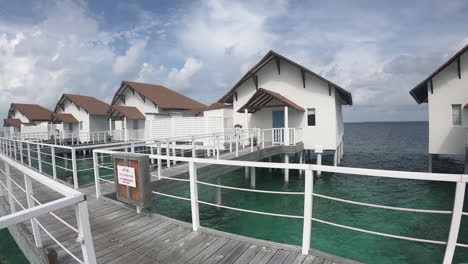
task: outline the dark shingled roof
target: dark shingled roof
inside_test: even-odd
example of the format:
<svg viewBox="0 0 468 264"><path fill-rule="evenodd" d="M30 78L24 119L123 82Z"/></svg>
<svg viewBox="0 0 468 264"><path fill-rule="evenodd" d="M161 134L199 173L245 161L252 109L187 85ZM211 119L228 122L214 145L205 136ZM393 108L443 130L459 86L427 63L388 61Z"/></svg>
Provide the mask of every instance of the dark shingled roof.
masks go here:
<svg viewBox="0 0 468 264"><path fill-rule="evenodd" d="M267 107L272 107L268 104L271 100L275 99L281 102L283 106L287 106L294 109L298 111L305 112L305 109L304 109L290 100L280 94L263 88L259 88L255 94L236 112L242 113L246 109L252 113L257 111L262 108Z"/></svg>
<svg viewBox="0 0 468 264"><path fill-rule="evenodd" d="M7 127L20 127L22 123L23 122L19 119L4 119L4 126Z"/></svg>
<svg viewBox="0 0 468 264"><path fill-rule="evenodd" d="M125 117L129 119L144 120L146 119L144 115L135 107L129 106L111 106L111 107L108 112L111 116L112 118L116 118Z"/></svg>
<svg viewBox="0 0 468 264"><path fill-rule="evenodd" d="M468 45L467 45L459 51L441 66L435 71L431 74L425 79L413 88L412 88L410 92L411 96L415 99L418 104L425 103L427 102L428 96L427 91L428 87L427 86L427 82L429 81L453 62L458 59L463 54L467 51L468 51Z"/></svg>
<svg viewBox="0 0 468 264"><path fill-rule="evenodd" d="M172 90L160 85L147 84L143 83L133 82L127 81L123 81L120 88L113 98L112 104L114 105L117 101L124 89L120 89L126 85L127 85L138 92L144 97L149 99L156 105L162 108L171 109L189 110L196 109L205 109L206 105L200 103L190 98Z"/></svg>
<svg viewBox="0 0 468 264"><path fill-rule="evenodd" d="M221 102L216 102L212 104L206 109L204 110L212 110L219 109L223 108L232 107L232 105L223 103Z"/></svg>
<svg viewBox="0 0 468 264"><path fill-rule="evenodd" d="M107 104L93 97L80 95L68 94L63 94L61 98L58 102L55 109L55 113L60 108L62 103L67 99L68 99L75 104L80 107L87 111L89 114L98 115L108 115L107 111L108 112L110 105Z"/></svg>
<svg viewBox="0 0 468 264"><path fill-rule="evenodd" d="M72 114L66 113L53 113L51 116L51 121L54 123L79 123L79 122Z"/></svg>
<svg viewBox="0 0 468 264"><path fill-rule="evenodd" d="M26 104L12 103L10 109L8 116L9 117L11 117L12 111L13 109L17 109L20 112L27 118L31 121L50 121L50 115L53 112L39 105L35 104Z"/></svg>
<svg viewBox="0 0 468 264"><path fill-rule="evenodd" d="M317 74L309 69L271 50L264 56L264 57L243 76L218 102L226 102L234 93L236 89L240 86L247 80L253 76L251 75L255 73L259 70L256 68L260 68L267 63L276 58L280 60L284 61L300 69L305 72L310 74L336 88L337 91L341 97L346 103L348 105L352 105L352 97L351 93L334 83Z"/></svg>

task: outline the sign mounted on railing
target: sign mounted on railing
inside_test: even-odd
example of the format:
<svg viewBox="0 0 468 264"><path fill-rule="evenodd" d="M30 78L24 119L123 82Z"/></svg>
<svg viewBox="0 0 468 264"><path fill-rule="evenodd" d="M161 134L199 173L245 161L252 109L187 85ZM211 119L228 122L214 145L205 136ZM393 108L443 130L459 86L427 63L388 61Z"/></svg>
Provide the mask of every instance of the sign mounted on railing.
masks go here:
<svg viewBox="0 0 468 264"><path fill-rule="evenodd" d="M149 208L152 206L151 195L151 185L149 169L149 160L148 155L144 155L132 153L117 154L114 154L114 168L117 173L115 174L116 194L117 200L135 205L139 208Z"/></svg>
<svg viewBox="0 0 468 264"><path fill-rule="evenodd" d="M129 186L135 188L136 188L136 180L135 173L135 169L136 168L117 165L117 172L118 184Z"/></svg>

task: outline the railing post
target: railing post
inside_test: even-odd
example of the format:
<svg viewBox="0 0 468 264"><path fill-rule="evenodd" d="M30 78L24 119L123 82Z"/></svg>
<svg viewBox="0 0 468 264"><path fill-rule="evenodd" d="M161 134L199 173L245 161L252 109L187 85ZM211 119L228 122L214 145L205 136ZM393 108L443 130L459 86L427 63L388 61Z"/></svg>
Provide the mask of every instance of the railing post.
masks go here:
<svg viewBox="0 0 468 264"><path fill-rule="evenodd" d="M95 250L94 249L89 220L87 202L83 201L75 205L75 209L78 229L80 233L79 234L78 241L80 242L81 246L84 263L88 264L95 264L96 262Z"/></svg>
<svg viewBox="0 0 468 264"><path fill-rule="evenodd" d="M96 193L96 198L99 198L101 195L100 181L100 177L98 163L98 152L97 154L94 150L93 153L93 163L95 179Z"/></svg>
<svg viewBox="0 0 468 264"><path fill-rule="evenodd" d="M13 159L16 160L17 159L17 155L16 144L17 146L16 141L13 141L13 150L14 154Z"/></svg>
<svg viewBox="0 0 468 264"><path fill-rule="evenodd" d="M31 167L31 158L30 145L31 144L27 143L27 148L28 162L29 167Z"/></svg>
<svg viewBox="0 0 468 264"><path fill-rule="evenodd" d="M198 196L197 181L197 170L196 165L193 161L189 161L189 165L190 185L191 209L192 219L192 223L193 231L197 231L198 230L200 226L199 219Z"/></svg>
<svg viewBox="0 0 468 264"><path fill-rule="evenodd" d="M36 205L32 197L34 193L33 191L31 179L25 174L24 173L24 178L26 193L27 198L28 208L32 208ZM42 248L42 241L40 233L40 230L35 218L34 218L30 220L31 222L32 231L36 247L38 248Z"/></svg>
<svg viewBox="0 0 468 264"><path fill-rule="evenodd" d="M310 248L311 229L313 200L312 196L313 192L313 174L312 170L308 169L305 172L305 181L304 204L304 213L303 226L302 249L302 254L307 256Z"/></svg>
<svg viewBox="0 0 468 264"><path fill-rule="evenodd" d="M454 202L453 211L450 229L448 240L443 263L448 264L452 263L457 241L458 239L461 220L464 200L465 195L466 183L461 181L456 183L456 190Z"/></svg>
<svg viewBox="0 0 468 264"><path fill-rule="evenodd" d="M235 145L236 155L234 156L238 157L239 155L239 150L238 152L239 146L239 135L235 135Z"/></svg>
<svg viewBox="0 0 468 264"><path fill-rule="evenodd" d="M20 158L20 160L22 164L24 163L23 150L23 142L19 142Z"/></svg>
<svg viewBox="0 0 468 264"><path fill-rule="evenodd" d="M73 148L71 153L72 155L72 164L73 180L74 188L77 189L78 189L79 186L78 181L77 163L76 158L76 150L74 149Z"/></svg>
<svg viewBox="0 0 468 264"><path fill-rule="evenodd" d="M42 164L41 157L40 146L41 145L37 144L37 152L38 166L39 172L43 173L42 172Z"/></svg>
<svg viewBox="0 0 468 264"><path fill-rule="evenodd" d="M194 158L198 157L196 155L196 150L195 139L193 135L192 137L192 157Z"/></svg>
<svg viewBox="0 0 468 264"><path fill-rule="evenodd" d="M220 144L219 136L216 136L216 143L217 147L216 148L216 153L217 151L216 156L217 160L221 159L220 158L220 148L219 144Z"/></svg>
<svg viewBox="0 0 468 264"><path fill-rule="evenodd" d="M135 153L135 145L132 141L131 146L131 153Z"/></svg>
<svg viewBox="0 0 468 264"><path fill-rule="evenodd" d="M161 170L162 172L162 162L161 157L160 157L162 153L161 152L161 143L159 142L157 146L157 151L158 157L157 161L158 171L158 177L162 176Z"/></svg>
<svg viewBox="0 0 468 264"><path fill-rule="evenodd" d="M11 175L10 166L5 160L5 170L7 187L9 203L10 207L10 211L11 213L15 213L16 211L15 201L14 200L12 191L13 191L11 180Z"/></svg>
<svg viewBox="0 0 468 264"><path fill-rule="evenodd" d="M51 153L52 165L53 179L55 180L57 179L56 168L56 162L55 151L55 147L52 146L51 149Z"/></svg>
<svg viewBox="0 0 468 264"><path fill-rule="evenodd" d="M166 156L169 157L170 155L169 141L167 139L166 141ZM168 157L168 159L166 159L166 164L169 169L171 166L171 161Z"/></svg>

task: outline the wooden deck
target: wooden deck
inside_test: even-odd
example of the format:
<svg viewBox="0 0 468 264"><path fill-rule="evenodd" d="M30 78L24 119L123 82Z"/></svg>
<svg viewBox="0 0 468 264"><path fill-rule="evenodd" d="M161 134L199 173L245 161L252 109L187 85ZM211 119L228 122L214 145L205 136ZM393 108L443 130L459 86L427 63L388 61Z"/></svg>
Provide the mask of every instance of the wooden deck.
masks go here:
<svg viewBox="0 0 468 264"><path fill-rule="evenodd" d="M307 256L302 255L299 247L239 236L202 227L198 232L192 232L190 224L182 222L152 213L137 214L135 209L116 201L105 198L95 199L95 188L90 186L80 190L87 194L91 229L98 263L254 263L312 263L316 264L327 263L358 263L353 261L314 250ZM38 218L40 222L62 243L73 253L81 257L80 245L76 242L77 234L49 215ZM55 249L58 253L59 263L77 263L68 255L41 230L44 247ZM42 203L62 197L58 194L54 193L49 189L34 182L33 187L36 196ZM76 227L75 210L71 207L55 212L69 223ZM19 184L23 184L23 176L12 167L13 177ZM112 189L110 185L104 185L103 194ZM24 194L20 201L25 205ZM30 229L29 220L25 225ZM15 193L22 193L19 189Z"/></svg>

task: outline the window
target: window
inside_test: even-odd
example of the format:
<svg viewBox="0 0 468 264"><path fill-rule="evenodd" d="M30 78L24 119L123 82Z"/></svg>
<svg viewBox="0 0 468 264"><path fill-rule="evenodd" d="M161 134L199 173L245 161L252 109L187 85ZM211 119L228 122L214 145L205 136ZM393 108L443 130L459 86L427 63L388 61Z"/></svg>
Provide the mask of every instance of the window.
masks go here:
<svg viewBox="0 0 468 264"><path fill-rule="evenodd" d="M462 119L461 112L462 112L461 108L461 104L453 104L452 107L452 124L455 125L461 125L462 121Z"/></svg>
<svg viewBox="0 0 468 264"><path fill-rule="evenodd" d="M69 128L68 129L69 131L73 131L73 123L69 123Z"/></svg>
<svg viewBox="0 0 468 264"><path fill-rule="evenodd" d="M314 126L316 125L316 121L315 108L309 108L311 109L307 109L307 115L308 113L307 118L308 126Z"/></svg>
<svg viewBox="0 0 468 264"><path fill-rule="evenodd" d="M83 128L83 121L80 121L79 126L80 130L84 129Z"/></svg>
<svg viewBox="0 0 468 264"><path fill-rule="evenodd" d="M135 120L137 119L133 120L133 128L134 130L138 130L138 121L140 120Z"/></svg>

